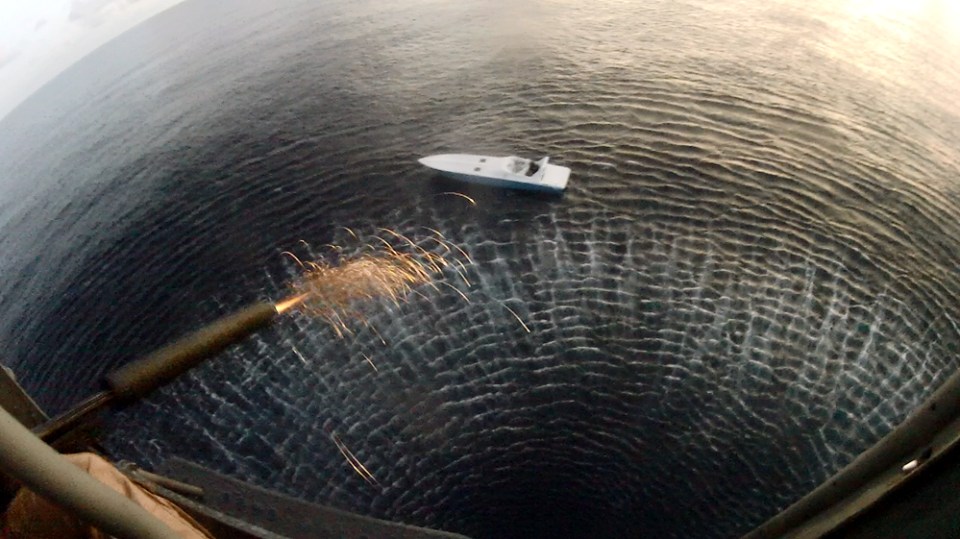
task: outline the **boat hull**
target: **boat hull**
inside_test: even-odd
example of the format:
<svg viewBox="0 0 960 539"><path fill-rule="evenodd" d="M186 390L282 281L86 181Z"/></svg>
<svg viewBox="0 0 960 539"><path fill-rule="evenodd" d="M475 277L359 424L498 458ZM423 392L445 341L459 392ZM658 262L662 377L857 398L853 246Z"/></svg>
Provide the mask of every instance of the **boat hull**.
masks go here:
<svg viewBox="0 0 960 539"><path fill-rule="evenodd" d="M527 173L526 166L536 166L540 163L511 156L505 157L496 157L466 154L440 154L419 159L420 163L454 179L488 186L544 192L562 192L565 188L571 171L569 168L545 163L534 173Z"/></svg>

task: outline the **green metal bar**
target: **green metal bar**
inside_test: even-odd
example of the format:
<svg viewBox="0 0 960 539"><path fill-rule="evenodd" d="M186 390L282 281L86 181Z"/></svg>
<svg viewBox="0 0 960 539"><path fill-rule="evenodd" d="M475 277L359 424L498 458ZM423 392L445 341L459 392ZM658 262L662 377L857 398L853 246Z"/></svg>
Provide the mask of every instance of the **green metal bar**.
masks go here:
<svg viewBox="0 0 960 539"><path fill-rule="evenodd" d="M209 358L218 354L231 345L247 337L256 331L269 325L278 314L275 304L263 302L255 304L220 319L144 357L126 365L106 375L106 383L110 391L118 400L127 401L143 397L163 385Z"/></svg>
<svg viewBox="0 0 960 539"><path fill-rule="evenodd" d="M35 428L34 432L43 440L50 442L73 428L86 418L116 401L126 402L141 398L227 348L270 324L278 314L278 306L262 301L219 319L196 331L140 359L134 361L108 374L105 378L107 390L89 397L65 413Z"/></svg>

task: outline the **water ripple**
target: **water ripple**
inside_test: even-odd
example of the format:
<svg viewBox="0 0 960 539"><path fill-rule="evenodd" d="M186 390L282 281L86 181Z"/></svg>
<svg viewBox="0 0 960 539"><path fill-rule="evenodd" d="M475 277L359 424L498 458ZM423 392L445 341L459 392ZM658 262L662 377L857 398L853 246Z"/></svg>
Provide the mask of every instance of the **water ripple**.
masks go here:
<svg viewBox="0 0 960 539"><path fill-rule="evenodd" d="M184 4L94 55L6 120L0 135L0 181L11 187L0 205L0 282L1 338L24 385L52 412L88 394L100 374L247 300L281 297L296 270L279 251L352 241L342 225L368 235L385 226L417 238L432 227L470 252L476 263L467 268L469 303L442 286L399 306L383 304L353 339L339 340L319 321L296 315L115 417L107 446L118 456L151 464L175 454L291 495L368 514L485 537L727 537L745 532L804 494L890 430L955 369L960 336L955 253L960 252L959 121L948 101L909 76L906 60L891 59L889 79L857 67L854 49L830 49L863 29L842 26L834 7L787 2L731 8L709 0L632 6L617 3L505 5L496 17L484 2L443 5L412 0L402 8L326 2ZM441 180L415 163L422 154L469 150L481 153L549 154L575 171L564 198L538 197ZM382 488L371 488L346 465L331 438L334 432L374 474ZM940 83L957 74L951 55L937 55ZM909 17L892 29L879 25L880 33L910 31ZM444 194L452 190L474 197L477 206Z"/></svg>

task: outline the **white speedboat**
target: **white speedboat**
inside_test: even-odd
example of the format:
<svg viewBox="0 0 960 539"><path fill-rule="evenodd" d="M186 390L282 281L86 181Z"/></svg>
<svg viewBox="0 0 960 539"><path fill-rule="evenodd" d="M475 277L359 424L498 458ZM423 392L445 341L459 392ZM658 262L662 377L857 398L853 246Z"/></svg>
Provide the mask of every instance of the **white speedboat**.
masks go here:
<svg viewBox="0 0 960 539"><path fill-rule="evenodd" d="M542 191L559 192L565 189L571 170L566 167L548 164L549 157L544 157L538 161L513 156L497 157L463 154L439 154L418 159L420 163L453 178L493 186Z"/></svg>

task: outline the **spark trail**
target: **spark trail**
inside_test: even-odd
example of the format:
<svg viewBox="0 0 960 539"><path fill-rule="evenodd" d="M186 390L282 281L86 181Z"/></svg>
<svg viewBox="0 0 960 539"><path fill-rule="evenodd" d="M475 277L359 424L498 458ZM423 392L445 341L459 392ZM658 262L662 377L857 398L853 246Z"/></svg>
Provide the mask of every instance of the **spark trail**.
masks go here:
<svg viewBox="0 0 960 539"><path fill-rule="evenodd" d="M427 285L436 288L436 281L451 288L466 300L466 295L459 289L440 279L448 268L469 287L464 262L456 258L458 254L471 262L464 251L438 233L428 238L445 252L439 254L431 251L398 232L387 229L380 229L387 237L375 236L352 256L347 256L339 264L323 261L304 261L289 251L283 253L293 259L303 271L302 276L292 283L293 295L275 305L280 313L296 308L306 314L320 318L330 325L340 339L353 334L351 322L368 323L360 307L372 301L385 299L399 306L418 286ZM345 248L331 244L332 249L341 256ZM346 229L356 239L361 239L353 230Z"/></svg>

